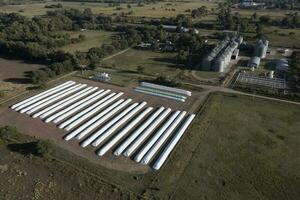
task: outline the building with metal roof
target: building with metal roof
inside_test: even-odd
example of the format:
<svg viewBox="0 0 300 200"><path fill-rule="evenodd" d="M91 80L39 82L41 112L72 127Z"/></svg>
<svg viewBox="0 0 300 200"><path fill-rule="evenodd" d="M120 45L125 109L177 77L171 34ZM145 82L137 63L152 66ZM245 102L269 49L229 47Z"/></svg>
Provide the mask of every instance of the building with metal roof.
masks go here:
<svg viewBox="0 0 300 200"><path fill-rule="evenodd" d="M253 58L252 56L248 62L247 66L251 68L254 67L254 68L258 68L260 64L260 57L254 56Z"/></svg>

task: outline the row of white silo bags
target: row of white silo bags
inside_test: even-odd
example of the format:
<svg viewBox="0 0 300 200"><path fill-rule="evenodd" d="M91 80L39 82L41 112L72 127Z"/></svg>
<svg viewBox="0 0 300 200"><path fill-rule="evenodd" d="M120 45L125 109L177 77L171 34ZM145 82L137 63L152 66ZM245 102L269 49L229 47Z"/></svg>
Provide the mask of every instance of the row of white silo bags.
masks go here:
<svg viewBox="0 0 300 200"><path fill-rule="evenodd" d="M89 121L79 128L79 134L77 134L76 139L80 140L98 126L100 125L110 118L122 109L132 101L132 99L127 99L125 102L123 98L122 101L118 101L113 104L106 109L101 112ZM75 129L74 133L76 131ZM81 129L82 128L84 129Z"/></svg>
<svg viewBox="0 0 300 200"><path fill-rule="evenodd" d="M95 128L100 125L110 117L125 106L132 101L131 99L127 99L126 102L124 99L120 99L93 117L89 120L84 123L76 129L69 133L65 138L65 140L69 140L75 137L76 135L77 139L81 139L83 137Z"/></svg>
<svg viewBox="0 0 300 200"><path fill-rule="evenodd" d="M169 87L161 85L145 82L141 82L141 86L151 88L158 89L162 90L176 93L185 95L190 96L192 95L192 92L190 91L177 88Z"/></svg>
<svg viewBox="0 0 300 200"><path fill-rule="evenodd" d="M115 123L128 113L133 109L138 106L138 103L134 103L121 112L107 123L93 134L83 141L81 144L82 147L85 147L92 143L93 141L107 130ZM77 138L80 139L82 138Z"/></svg>
<svg viewBox="0 0 300 200"><path fill-rule="evenodd" d="M18 103L11 106L11 108L17 111L18 111L23 108L40 100L55 93L64 89L70 86L75 84L76 83L72 81L68 81L55 87L38 94L24 100Z"/></svg>
<svg viewBox="0 0 300 200"><path fill-rule="evenodd" d="M145 130L157 117L158 115L162 113L165 108L163 107L161 107L153 113L143 124L128 137L114 152L114 155L118 156L122 154L127 147Z"/></svg>
<svg viewBox="0 0 300 200"><path fill-rule="evenodd" d="M172 151L175 147L177 143L178 143L180 139L183 135L195 117L195 115L193 114L191 115L189 115L189 117L187 119L175 134L172 138L171 140L163 150L162 152L156 160L152 167L156 170L159 170L161 167L165 162Z"/></svg>
<svg viewBox="0 0 300 200"><path fill-rule="evenodd" d="M86 84L77 84L73 81L69 81L20 102L10 107L23 113L32 114L33 118L40 117L46 122L61 123L58 127L70 131L63 139L68 140L75 138L79 140L86 138L79 144L83 147L90 145L94 147L102 146L95 152L100 156L102 156L125 137L128 135L117 147L114 153L117 157L122 154L128 158L131 154L136 153L134 160L142 164L148 164L162 147L164 151L156 161L156 165L152 167L157 170L166 159L192 120L190 116L179 130L175 133L173 139L171 135L187 113L184 111L177 111L171 114L171 109L167 108L161 107L154 111L152 107L143 108L148 104L145 102L131 104L132 99L123 99L117 100L123 93L110 93L110 90L98 90L98 87L86 87ZM169 138L173 140L163 148L163 146Z"/></svg>
<svg viewBox="0 0 300 200"><path fill-rule="evenodd" d="M57 101L62 98L79 90L87 86L85 85L87 84L78 84L76 85L66 89L46 98L39 101L21 110L20 113L25 113L26 111L26 114L31 114L40 109L52 103Z"/></svg>
<svg viewBox="0 0 300 200"><path fill-rule="evenodd" d="M149 162L162 146L167 140L171 134L182 120L185 115L186 115L186 111L184 111L180 113L180 114L175 120L167 129L159 139L151 148L143 158L141 162L143 164L148 164Z"/></svg>
<svg viewBox="0 0 300 200"><path fill-rule="evenodd" d="M180 113L180 111L177 111L173 113L163 125L151 138L147 144L143 146L143 148L139 151L134 160L137 162L140 162L144 156L155 143L158 140L168 127L175 119Z"/></svg>
<svg viewBox="0 0 300 200"><path fill-rule="evenodd" d="M83 90L76 93L46 108L36 113L32 116L34 118L39 117L42 119L43 119L48 116L69 105L74 102L83 97L93 92L99 88L97 87L88 87Z"/></svg>
<svg viewBox="0 0 300 200"><path fill-rule="evenodd" d="M75 103L58 112L51 116L45 119L45 122L48 123L54 121L52 122L56 124L58 123L75 113L79 111L85 107L93 103L105 95L110 92L110 90L106 90L104 91L103 89L94 93Z"/></svg>
<svg viewBox="0 0 300 200"><path fill-rule="evenodd" d="M124 116L122 117L118 120L116 120L117 122L113 124L110 128L100 135L92 144L92 146L96 147L111 136L116 130L122 126L127 122L147 104L146 102L143 102L138 105L138 106L133 109L128 113ZM100 133L100 130L99 131Z"/></svg>
<svg viewBox="0 0 300 200"><path fill-rule="evenodd" d="M124 94L122 93L117 93L119 94L113 93L104 98L100 101L96 103L82 111L72 117L59 125L59 128L63 128L68 131L70 130L82 122L87 119L112 102Z"/></svg>
<svg viewBox="0 0 300 200"><path fill-rule="evenodd" d="M125 127L116 135L111 139L103 146L99 149L98 148L97 154L100 156L102 156L118 142L134 127L150 112L153 110L153 107L149 107L142 112L132 121Z"/></svg>
<svg viewBox="0 0 300 200"><path fill-rule="evenodd" d="M172 109L168 108L159 116L146 128L144 132L142 132L134 142L130 144L126 150L123 154L124 156L128 157L132 155L143 143L151 134L154 130L165 118L171 111L171 110Z"/></svg>

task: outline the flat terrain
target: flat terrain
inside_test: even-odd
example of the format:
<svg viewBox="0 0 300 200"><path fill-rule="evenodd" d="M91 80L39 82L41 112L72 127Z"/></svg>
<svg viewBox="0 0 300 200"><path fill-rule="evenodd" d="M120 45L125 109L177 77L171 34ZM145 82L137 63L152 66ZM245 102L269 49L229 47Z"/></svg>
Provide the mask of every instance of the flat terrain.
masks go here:
<svg viewBox="0 0 300 200"><path fill-rule="evenodd" d="M144 68L142 73L148 75L153 75L157 76L160 75L175 76L182 71L178 65L174 61L176 53L164 53L156 52L145 50L140 50L130 49L124 53L114 57L114 58L103 61L103 64L110 66L114 68L119 69L130 71L137 71L138 65Z"/></svg>
<svg viewBox="0 0 300 200"><path fill-rule="evenodd" d="M300 152L300 137L299 133L300 127L300 107L293 105L248 97L225 94L218 94L211 97L210 102L205 109L200 121L196 122L186 137L197 137L198 144L194 143L195 144L193 156L182 175L174 195L174 199L250 199L296 199L299 197L300 177L300 158L297 156ZM181 146L185 146L186 139Z"/></svg>
<svg viewBox="0 0 300 200"><path fill-rule="evenodd" d="M59 129L53 124L47 124L43 122L39 119L33 119L27 115L16 112L8 108L3 108L0 110L1 114L0 119L0 124L7 125L12 125L16 126L19 130L27 134L43 139L51 139L57 143L60 146L88 159L92 162L99 164L107 168L122 171L134 172L139 173L145 173L149 171L149 167L142 165L138 165L133 161L129 159L122 157L117 157L113 156L111 152L108 153L100 159L94 152L97 149L92 148L88 148L84 149L79 146L78 141L67 142L61 138L68 132L63 130ZM196 111L197 106L199 106L201 102L198 99L201 94L197 92L194 93L193 97L189 98L187 102L185 103L169 100L152 96L145 95L141 93L134 92L131 88L127 88L115 86L87 80L79 79L73 79L79 83L86 83L90 85L97 86L104 89L110 89L114 92L124 92L124 94L121 98L127 99L128 98L132 98L134 102L138 102L147 101L147 105L156 108L161 106L168 107L172 108L172 110L185 110L191 113Z"/></svg>
<svg viewBox="0 0 300 200"><path fill-rule="evenodd" d="M91 174L90 172L79 167L80 160L78 160L77 166L73 166L55 156L56 153L63 155L63 151L56 147L51 150L52 154L42 157L35 155L35 145L37 141L36 139L23 135L9 136L9 140L3 139L6 136L0 135L0 192L1 196L0 199L22 199L26 200L49 199L110 199L114 200L121 199L136 199L135 196L126 191L122 191L115 186L105 182L96 175ZM68 155L64 155L70 157L74 160L76 160L76 156ZM82 165L89 166L89 164L85 162L81 162Z"/></svg>
<svg viewBox="0 0 300 200"><path fill-rule="evenodd" d="M95 47L101 47L102 44L108 44L111 42L111 38L113 34L112 32L100 31L86 30L88 31L66 31L71 37L72 38L78 38L79 34L83 35L85 36L85 40L81 42L67 45L61 48L60 49L67 52L73 53L77 51L82 52L87 52L90 48Z"/></svg>
<svg viewBox="0 0 300 200"><path fill-rule="evenodd" d="M65 148L85 158L81 159L74 155L62 150L54 154L55 160L61 160L75 168L84 168L93 176L99 176L105 181L116 185L120 188L150 197L181 199L297 199L299 195L300 179L300 161L299 157L300 149L300 136L298 131L300 127L300 106L232 94L218 93L209 97L204 106L198 114L193 124L179 143L163 168L158 171L147 170L143 172L136 169L132 171L123 171L105 164L109 163L113 166L121 167L120 165L131 167L130 163L125 164L119 161L113 162L109 157L97 158L99 162L95 162L87 156L92 154L89 150L80 155L76 149L78 144L66 144L61 138L63 133L57 133L56 128L34 120L12 111L3 111L7 117L1 117L0 124L6 124L8 119L21 130L28 134L42 138L50 138L61 147ZM26 163L27 167L22 169L28 170L30 165L35 165L36 159L30 162L24 161L20 158L15 161L20 155L16 153L11 153L12 157L5 157L4 163L0 160L0 165L17 162L16 169ZM43 171L43 164L39 164L39 168L33 168L39 171ZM42 179L42 183L48 184L48 179ZM58 170L54 177L59 177L60 171ZM52 170L52 164L46 168ZM25 125L30 123L32 128ZM76 179L75 183L83 179ZM98 187L95 182L94 187Z"/></svg>
<svg viewBox="0 0 300 200"><path fill-rule="evenodd" d="M4 58L0 58L0 92L2 92L2 96L0 96L0 101L4 99L19 93L25 90L25 87L28 86L28 81L26 77L26 72L37 70L44 67L43 65L37 64L27 63L23 61L17 60L8 59Z"/></svg>
<svg viewBox="0 0 300 200"><path fill-rule="evenodd" d="M25 72L30 72L28 71L36 70L40 69L44 67L43 65L28 63L25 62L20 60L16 60L3 58L0 58L0 80L2 81L9 82L22 83L25 81L26 83L25 76Z"/></svg>
<svg viewBox="0 0 300 200"><path fill-rule="evenodd" d="M151 4L140 6L136 4L130 4L132 8L127 8L127 4L122 4L120 10L115 7L111 7L106 3L92 3L70 2L60 2L63 6L63 8L74 8L82 10L86 8L91 8L92 12L97 14L102 13L111 15L112 14L121 14L122 12L127 13L131 11L133 13L129 16L138 17L160 18L163 17L174 17L180 14L186 14L186 10L200 7L204 5L210 9L211 8L216 7L217 4L205 1L183 2L180 1L176 2L162 2L155 4ZM9 13L12 12L18 12L23 15L27 16L44 15L48 10L52 10L54 9L45 8L45 5L54 4L52 3L36 3L38 4L16 5L12 5L4 6L0 7L0 11Z"/></svg>

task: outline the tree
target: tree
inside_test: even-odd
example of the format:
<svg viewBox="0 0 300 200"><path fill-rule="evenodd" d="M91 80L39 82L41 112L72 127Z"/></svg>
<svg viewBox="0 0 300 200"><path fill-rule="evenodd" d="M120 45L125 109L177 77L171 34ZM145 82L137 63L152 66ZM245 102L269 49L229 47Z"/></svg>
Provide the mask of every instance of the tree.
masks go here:
<svg viewBox="0 0 300 200"><path fill-rule="evenodd" d="M145 67L143 66L139 66L141 65L137 66L137 71L139 74L143 74L145 70Z"/></svg>
<svg viewBox="0 0 300 200"><path fill-rule="evenodd" d="M52 153L53 149L52 144L49 140L41 140L37 142L36 145L35 150L36 148L36 154L42 157L45 157Z"/></svg>

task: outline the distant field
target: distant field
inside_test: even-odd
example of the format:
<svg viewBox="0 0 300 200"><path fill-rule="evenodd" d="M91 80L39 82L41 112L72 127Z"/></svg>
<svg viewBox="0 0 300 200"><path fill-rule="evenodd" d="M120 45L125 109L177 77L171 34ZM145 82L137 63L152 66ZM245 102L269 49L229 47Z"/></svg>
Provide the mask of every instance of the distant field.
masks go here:
<svg viewBox="0 0 300 200"><path fill-rule="evenodd" d="M271 43L270 44L271 46L280 47L296 48L300 48L300 29L282 29L275 27L269 27L264 30L266 33L267 38L269 39Z"/></svg>
<svg viewBox="0 0 300 200"><path fill-rule="evenodd" d="M232 9L232 12L238 12L243 16L245 16L250 17L255 11L257 14L257 16L261 16L268 15L273 18L283 17L289 12L288 10L272 9Z"/></svg>
<svg viewBox="0 0 300 200"><path fill-rule="evenodd" d="M162 2L157 4L153 4L145 5L141 7L137 6L137 4L131 4L131 8L127 8L127 4L121 4L122 9L117 11L116 7L110 7L105 3L91 3L69 2L61 2L64 8L76 8L82 10L86 8L91 8L94 13L99 13L110 14L133 11L132 16L161 18L159 17L173 17L179 14L185 14L187 9L194 9L200 7L204 5L209 9L217 6L217 4L209 2L203 1L199 1L195 2ZM43 15L49 10L54 10L52 9L44 8L44 6L50 4L54 3L37 3L39 4L16 5L12 5L4 6L0 7L0 12L18 12L23 15L28 16Z"/></svg>
<svg viewBox="0 0 300 200"><path fill-rule="evenodd" d="M77 38L79 34L85 35L86 39L83 41L78 43L67 45L61 48L61 50L62 50L73 53L77 51L83 52L87 52L90 48L95 47L99 47L103 44L109 44L111 41L111 37L113 34L112 32L98 31L86 30L88 31L71 31L65 32L71 35L71 37Z"/></svg>
<svg viewBox="0 0 300 200"><path fill-rule="evenodd" d="M106 65L112 66L117 69L120 69L133 71L137 71L138 66L142 66L144 69L144 74L153 75L165 75L174 76L182 71L174 62L175 53L164 53L149 51L131 49L124 53L107 60L103 61L103 64Z"/></svg>

